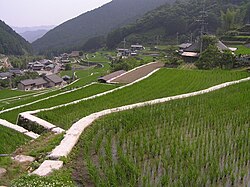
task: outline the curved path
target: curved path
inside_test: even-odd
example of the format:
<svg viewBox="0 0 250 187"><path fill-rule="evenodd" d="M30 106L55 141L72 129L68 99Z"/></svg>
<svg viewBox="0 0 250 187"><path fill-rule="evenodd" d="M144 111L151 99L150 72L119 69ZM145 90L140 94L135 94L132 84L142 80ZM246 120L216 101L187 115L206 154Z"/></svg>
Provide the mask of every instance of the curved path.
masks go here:
<svg viewBox="0 0 250 187"><path fill-rule="evenodd" d="M79 121L72 125L72 126L66 133L63 140L61 142L51 153L48 157L53 160L51 163L49 160L45 161L46 163L50 163L49 165L47 164L43 164L36 170L32 173L42 176L45 176L49 174L54 170L59 169L62 167L62 161L54 161L56 160L60 159L62 157L67 157L73 148L75 146L84 130L89 126L96 120L99 118L109 114L123 111L128 110L135 108L151 105L163 103L173 100L181 99L195 96L200 95L211 92L236 84L243 82L250 81L250 77L239 80L224 83L202 90L185 94L158 99L153 100L134 104L124 106L111 109L104 110L90 115L83 118ZM60 167L57 166L60 165Z"/></svg>

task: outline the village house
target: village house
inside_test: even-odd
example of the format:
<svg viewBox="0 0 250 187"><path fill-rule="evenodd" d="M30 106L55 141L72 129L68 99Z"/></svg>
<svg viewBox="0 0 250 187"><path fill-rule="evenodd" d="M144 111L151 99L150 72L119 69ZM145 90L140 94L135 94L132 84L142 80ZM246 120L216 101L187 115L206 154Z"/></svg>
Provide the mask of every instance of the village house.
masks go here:
<svg viewBox="0 0 250 187"><path fill-rule="evenodd" d="M37 90L42 89L47 87L48 82L42 78L38 78L36 79L31 79L20 81L20 83L18 85L18 89L26 91L35 90Z"/></svg>
<svg viewBox="0 0 250 187"><path fill-rule="evenodd" d="M137 45L139 44L135 45L131 45L131 49L132 51L136 51L143 50L144 49L143 45Z"/></svg>
<svg viewBox="0 0 250 187"><path fill-rule="evenodd" d="M196 42L190 45L191 44L183 44L180 46L178 47L180 48L179 53L183 58L186 62L192 62L198 59L200 54L200 50L201 44L200 42ZM219 40L216 44L217 47L220 52L222 52L226 50L230 50L230 48L229 48L224 44L220 41Z"/></svg>
<svg viewBox="0 0 250 187"><path fill-rule="evenodd" d="M63 82L63 79L58 76L55 74L50 74L52 75L48 75L44 76L44 78L48 83L48 87L54 87L61 86Z"/></svg>
<svg viewBox="0 0 250 187"><path fill-rule="evenodd" d="M11 77L13 74L9 72L0 72L0 80L3 80L11 78Z"/></svg>
<svg viewBox="0 0 250 187"><path fill-rule="evenodd" d="M18 85L18 89L26 91L35 90L37 90L52 87L62 86L63 82L63 79L58 76L54 74L50 75L47 75L41 78L34 79L22 80Z"/></svg>

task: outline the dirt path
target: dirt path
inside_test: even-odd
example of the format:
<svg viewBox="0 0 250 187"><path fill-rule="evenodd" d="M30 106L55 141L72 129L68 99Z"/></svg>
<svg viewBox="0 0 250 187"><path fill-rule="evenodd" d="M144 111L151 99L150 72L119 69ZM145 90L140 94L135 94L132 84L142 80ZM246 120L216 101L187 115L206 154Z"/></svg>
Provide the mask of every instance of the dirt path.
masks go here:
<svg viewBox="0 0 250 187"><path fill-rule="evenodd" d="M141 67L137 69L135 69L124 74L112 80L111 82L116 83L130 83L135 81L145 76L150 73L156 69L160 68L164 66L164 64L160 62L154 62L156 63L151 63L147 65Z"/></svg>

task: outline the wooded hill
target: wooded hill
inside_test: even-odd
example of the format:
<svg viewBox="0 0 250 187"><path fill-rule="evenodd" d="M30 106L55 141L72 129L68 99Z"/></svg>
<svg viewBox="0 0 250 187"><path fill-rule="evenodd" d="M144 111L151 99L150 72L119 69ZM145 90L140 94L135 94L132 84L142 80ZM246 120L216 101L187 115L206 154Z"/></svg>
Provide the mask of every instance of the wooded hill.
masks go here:
<svg viewBox="0 0 250 187"><path fill-rule="evenodd" d="M200 35L201 21L204 17L205 27L205 32L209 34L222 34L229 30L240 28L245 23L250 22L250 4L248 0L206 0L205 2L198 0L184 0L182 1L178 1L172 4L166 4L148 13L137 21L137 22L115 30L108 34L106 46L109 48L115 48L125 37L128 44L129 43L139 43L156 44L158 40L168 41L177 44L177 32L178 34L178 42L186 42L191 40L191 34L193 39ZM204 8L205 14L203 11Z"/></svg>
<svg viewBox="0 0 250 187"><path fill-rule="evenodd" d="M0 19L0 54L11 55L23 55L31 52L31 47L29 43L19 35L10 27L2 21Z"/></svg>
<svg viewBox="0 0 250 187"><path fill-rule="evenodd" d="M32 45L35 51L42 53L59 52L69 51L75 49L80 49L87 40L94 37L108 34L112 30L133 22L137 19L142 16L147 12L154 9L167 2L171 2L175 0L172 0L113 0L113 1L101 7L83 14L77 17L62 24L50 31L44 36L33 43Z"/></svg>

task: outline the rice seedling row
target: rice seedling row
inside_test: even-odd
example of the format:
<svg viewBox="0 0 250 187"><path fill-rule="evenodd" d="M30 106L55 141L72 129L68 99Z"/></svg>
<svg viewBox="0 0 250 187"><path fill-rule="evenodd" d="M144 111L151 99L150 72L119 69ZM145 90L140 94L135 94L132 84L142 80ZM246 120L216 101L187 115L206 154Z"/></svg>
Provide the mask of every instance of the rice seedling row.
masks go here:
<svg viewBox="0 0 250 187"><path fill-rule="evenodd" d="M27 111L31 111L44 108L47 108L63 104L67 103L80 99L94 95L117 87L114 85L94 84L92 85L75 91L62 95L45 100L38 102L34 104L17 109L4 113L0 114L0 118L5 119L13 123L15 123L19 113Z"/></svg>
<svg viewBox="0 0 250 187"><path fill-rule="evenodd" d="M112 114L97 121L85 131L80 140L71 157L68 167L73 167L73 177L79 184L101 186L247 186L250 181L250 125L249 121L250 111L250 83L246 82L238 85L234 85L208 94L180 100L172 101L168 103L145 107L123 112Z"/></svg>

